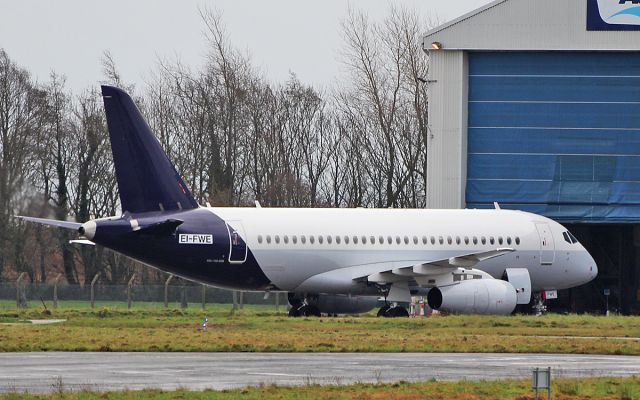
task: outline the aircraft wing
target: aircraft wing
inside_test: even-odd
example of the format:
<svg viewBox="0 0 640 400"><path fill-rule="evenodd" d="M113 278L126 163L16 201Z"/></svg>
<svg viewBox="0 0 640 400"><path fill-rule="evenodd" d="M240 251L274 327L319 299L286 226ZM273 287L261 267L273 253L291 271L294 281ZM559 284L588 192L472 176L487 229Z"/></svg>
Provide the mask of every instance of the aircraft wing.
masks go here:
<svg viewBox="0 0 640 400"><path fill-rule="evenodd" d="M366 275L358 276L353 280L361 280L365 279L369 282L381 284L390 284L391 286L387 299L391 301L410 301L410 297L409 286L415 286L430 276L440 275L452 272L460 268L472 268L480 262L494 258L515 251L513 248L496 248L498 249L488 251L473 253L420 263L408 263L395 265L391 268L387 265L378 264L379 272L369 269Z"/></svg>
<svg viewBox="0 0 640 400"><path fill-rule="evenodd" d="M348 292L356 284L367 282L383 285L389 285L390 289L387 297L388 301L410 302L410 287L436 285L442 278L451 279L451 273L461 268L471 269L480 262L515 251L511 248L498 248L494 250L472 253L468 253L446 258L427 261L412 260L406 261L394 261L370 264L358 265L333 270L310 277L300 284L296 290L303 292L308 291L314 292L333 293Z"/></svg>
<svg viewBox="0 0 640 400"><path fill-rule="evenodd" d="M399 265L389 269L389 265L377 264L382 270L358 277L354 279L366 279L371 282L382 283L392 283L402 281L407 281L412 278L445 273L450 272L459 268L472 268L480 262L506 254L515 251L513 248L500 248L483 252L473 253L420 263L414 263L410 265Z"/></svg>

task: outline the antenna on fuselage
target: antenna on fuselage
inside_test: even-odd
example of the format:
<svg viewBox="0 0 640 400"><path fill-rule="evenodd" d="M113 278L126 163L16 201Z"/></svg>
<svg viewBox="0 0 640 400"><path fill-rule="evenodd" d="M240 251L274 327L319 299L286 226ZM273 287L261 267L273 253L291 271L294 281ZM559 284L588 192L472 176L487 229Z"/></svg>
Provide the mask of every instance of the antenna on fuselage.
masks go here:
<svg viewBox="0 0 640 400"><path fill-rule="evenodd" d="M501 208L498 202L494 202L493 205L494 203L494 208L497 210L501 210Z"/></svg>

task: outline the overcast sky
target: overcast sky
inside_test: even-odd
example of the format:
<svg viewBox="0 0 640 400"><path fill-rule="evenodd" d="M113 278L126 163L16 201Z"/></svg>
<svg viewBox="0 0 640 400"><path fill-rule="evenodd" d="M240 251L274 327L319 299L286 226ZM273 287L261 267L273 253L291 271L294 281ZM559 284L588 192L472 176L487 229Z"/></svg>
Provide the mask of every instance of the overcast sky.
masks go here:
<svg viewBox="0 0 640 400"><path fill-rule="evenodd" d="M303 82L328 87L340 74L340 65L336 57L341 44L339 25L349 7L367 12L372 19L382 19L388 12L389 2L382 0L217 0L213 1L193 0L120 0L98 1L76 0L15 0L0 3L0 48L4 48L12 59L32 72L39 81L46 81L51 70L66 75L69 88L80 90L92 85L97 85L102 78L100 59L104 50L110 50L124 81L142 84L159 57L180 58L182 62L195 68L202 64L205 47L198 7L210 6L221 12L231 41L236 47L248 50L257 66L274 82L285 80L290 71L295 72ZM451 20L490 2L486 0L396 0L395 4L401 4L414 9L425 17L430 16L442 21Z"/></svg>

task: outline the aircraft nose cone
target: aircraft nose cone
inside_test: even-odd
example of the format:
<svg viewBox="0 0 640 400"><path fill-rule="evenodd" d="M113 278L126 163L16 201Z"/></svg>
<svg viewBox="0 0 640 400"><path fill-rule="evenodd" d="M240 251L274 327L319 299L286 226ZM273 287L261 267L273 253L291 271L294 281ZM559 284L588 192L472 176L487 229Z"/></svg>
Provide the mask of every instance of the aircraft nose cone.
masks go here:
<svg viewBox="0 0 640 400"><path fill-rule="evenodd" d="M95 236L97 225L95 221L89 221L85 223L78 230L81 235L85 236L88 240L92 240Z"/></svg>

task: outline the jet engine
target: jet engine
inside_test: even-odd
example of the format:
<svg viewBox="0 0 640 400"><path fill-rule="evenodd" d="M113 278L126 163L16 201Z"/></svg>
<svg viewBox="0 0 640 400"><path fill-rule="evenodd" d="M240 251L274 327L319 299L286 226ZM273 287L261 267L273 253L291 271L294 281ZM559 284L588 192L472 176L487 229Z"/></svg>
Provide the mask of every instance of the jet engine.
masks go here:
<svg viewBox="0 0 640 400"><path fill-rule="evenodd" d="M306 300L306 305L302 303L303 299L301 296L289 294L289 302L293 308L307 307L316 312L310 312L311 315L318 313L333 314L359 314L368 312L377 306L378 299L374 296L360 296L328 295L324 294L316 295L307 295Z"/></svg>
<svg viewBox="0 0 640 400"><path fill-rule="evenodd" d="M517 303L517 295L516 290L509 282L493 279L475 279L463 281L449 286L437 287L431 288L427 295L428 305L433 309L452 313L469 314L484 314L507 315L513 312Z"/></svg>

